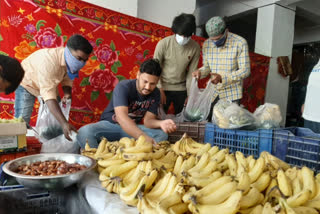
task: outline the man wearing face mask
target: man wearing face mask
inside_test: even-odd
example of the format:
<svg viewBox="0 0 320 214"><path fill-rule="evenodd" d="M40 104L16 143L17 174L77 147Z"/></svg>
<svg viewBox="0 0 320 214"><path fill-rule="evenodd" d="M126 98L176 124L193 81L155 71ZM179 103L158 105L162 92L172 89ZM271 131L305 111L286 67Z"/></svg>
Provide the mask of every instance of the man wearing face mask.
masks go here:
<svg viewBox="0 0 320 214"><path fill-rule="evenodd" d="M250 62L247 41L238 35L229 32L222 17L215 16L211 18L206 24L206 31L209 37L203 44L202 50L203 56L203 67L192 73L192 77L201 78L206 77L210 72L211 76L211 83L215 85L216 94L212 98L212 103L210 109L210 113L207 120L211 121L213 106L217 103L219 99L226 99L239 104L242 97L242 84L243 80L250 75Z"/></svg>
<svg viewBox="0 0 320 214"><path fill-rule="evenodd" d="M15 117L23 117L27 124L29 123L36 97L40 95L48 107L50 111L61 125L64 134L67 139L71 140L70 135L72 130L76 131L75 127L68 123L61 110L58 104L57 98L58 98L57 88L60 83L64 93L62 100L63 102L71 98L72 85L74 78L78 77L78 72L85 64L93 49L89 41L80 35L74 35L69 38L66 48L62 47L46 49L42 49L35 52L22 61L21 65L25 71L24 77L20 85L15 92Z"/></svg>
<svg viewBox="0 0 320 214"><path fill-rule="evenodd" d="M172 101L173 103L176 115L182 111L182 110L187 97L187 91L190 87L192 76L192 72L197 69L201 49L197 42L196 42L190 38L195 32L196 27L194 14L182 14L174 18L171 29L175 34L167 37L158 42L154 54L154 58L158 59L163 70L158 85L161 95L161 103L163 106L166 114Z"/></svg>

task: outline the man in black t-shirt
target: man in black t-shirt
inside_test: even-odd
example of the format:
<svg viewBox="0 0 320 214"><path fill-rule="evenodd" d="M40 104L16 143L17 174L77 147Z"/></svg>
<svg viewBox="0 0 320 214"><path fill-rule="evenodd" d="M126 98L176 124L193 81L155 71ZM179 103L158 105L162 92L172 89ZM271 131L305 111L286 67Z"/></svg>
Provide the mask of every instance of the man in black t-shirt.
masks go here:
<svg viewBox="0 0 320 214"><path fill-rule="evenodd" d="M105 137L110 141L116 141L123 137L132 137L136 139L143 134L147 142L154 143L166 140L168 136L167 133L175 132L176 126L173 120L157 120L157 111L160 104L160 91L156 86L162 71L160 65L156 59L150 59L143 62L137 75L137 79L131 80L122 80L114 89L111 101L101 116L100 121L96 123L86 125L80 128L78 132L77 139L79 145L84 148L87 139L91 148L97 148L102 136ZM136 125L143 120L144 125Z"/></svg>

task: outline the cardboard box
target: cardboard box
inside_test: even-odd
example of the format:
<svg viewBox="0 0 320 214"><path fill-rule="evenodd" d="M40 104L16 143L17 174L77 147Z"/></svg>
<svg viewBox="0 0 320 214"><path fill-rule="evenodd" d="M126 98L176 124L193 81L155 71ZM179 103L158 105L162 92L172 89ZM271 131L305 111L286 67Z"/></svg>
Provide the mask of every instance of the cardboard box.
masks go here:
<svg viewBox="0 0 320 214"><path fill-rule="evenodd" d="M26 141L26 137L27 129L25 121L20 123L0 123L0 154L4 153L22 151L26 151L27 146Z"/></svg>

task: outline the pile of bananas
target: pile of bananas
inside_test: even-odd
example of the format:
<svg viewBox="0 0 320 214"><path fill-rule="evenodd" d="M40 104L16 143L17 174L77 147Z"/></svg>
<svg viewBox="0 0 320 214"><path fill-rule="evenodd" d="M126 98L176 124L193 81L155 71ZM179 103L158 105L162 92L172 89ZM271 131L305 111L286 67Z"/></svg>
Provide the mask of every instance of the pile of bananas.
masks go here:
<svg viewBox="0 0 320 214"><path fill-rule="evenodd" d="M245 214L292 214L307 214L320 213L320 175L314 176L314 172L306 167L299 168L293 167L266 152L262 152L257 160L252 155L245 157L242 152L229 153L228 149L220 149L216 146L212 147L208 144L200 144L185 135L178 141L171 145L167 142L160 142L158 147L153 147L145 141L143 136L136 140L124 138L116 142L108 142L105 138L101 141L98 148L90 148L87 144L82 154L96 159L98 164L99 178L103 187L109 192L117 193L126 204L137 207L140 213L153 214L172 213L196 213L205 214L209 213L234 214L238 213Z"/></svg>

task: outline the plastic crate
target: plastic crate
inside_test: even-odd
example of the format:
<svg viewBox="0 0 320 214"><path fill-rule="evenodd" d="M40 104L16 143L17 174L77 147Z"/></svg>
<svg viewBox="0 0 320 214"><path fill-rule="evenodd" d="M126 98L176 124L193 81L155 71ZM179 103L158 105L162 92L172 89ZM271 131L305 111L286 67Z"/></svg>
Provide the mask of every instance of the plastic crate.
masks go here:
<svg viewBox="0 0 320 214"><path fill-rule="evenodd" d="M278 129L274 129L273 140L273 145L272 154L291 165L300 166L306 166L316 171L320 172L320 159L319 155L320 151L320 134L316 134L312 131L310 129L297 127L290 127L292 128Z"/></svg>
<svg viewBox="0 0 320 214"><path fill-rule="evenodd" d="M40 190L24 188L23 186L18 185L16 186L0 186L0 213L24 214L40 214L45 213L47 214L66 213L67 201L67 195L62 191L54 191Z"/></svg>
<svg viewBox="0 0 320 214"><path fill-rule="evenodd" d="M225 148L229 148L230 152L240 151L245 155L252 155L257 159L262 151L266 151L271 152L272 150L272 136L273 130L269 129L260 129L253 131L242 130L232 129L223 129L211 123L207 123L205 130L205 137L204 141L211 144L213 146L218 146L220 149Z"/></svg>
<svg viewBox="0 0 320 214"><path fill-rule="evenodd" d="M204 138L205 126L207 122L182 122L180 123L176 123L177 129L175 132L168 134L168 141L172 143L174 143L180 139L183 135L185 133L194 140L200 143L202 143L204 142Z"/></svg>

